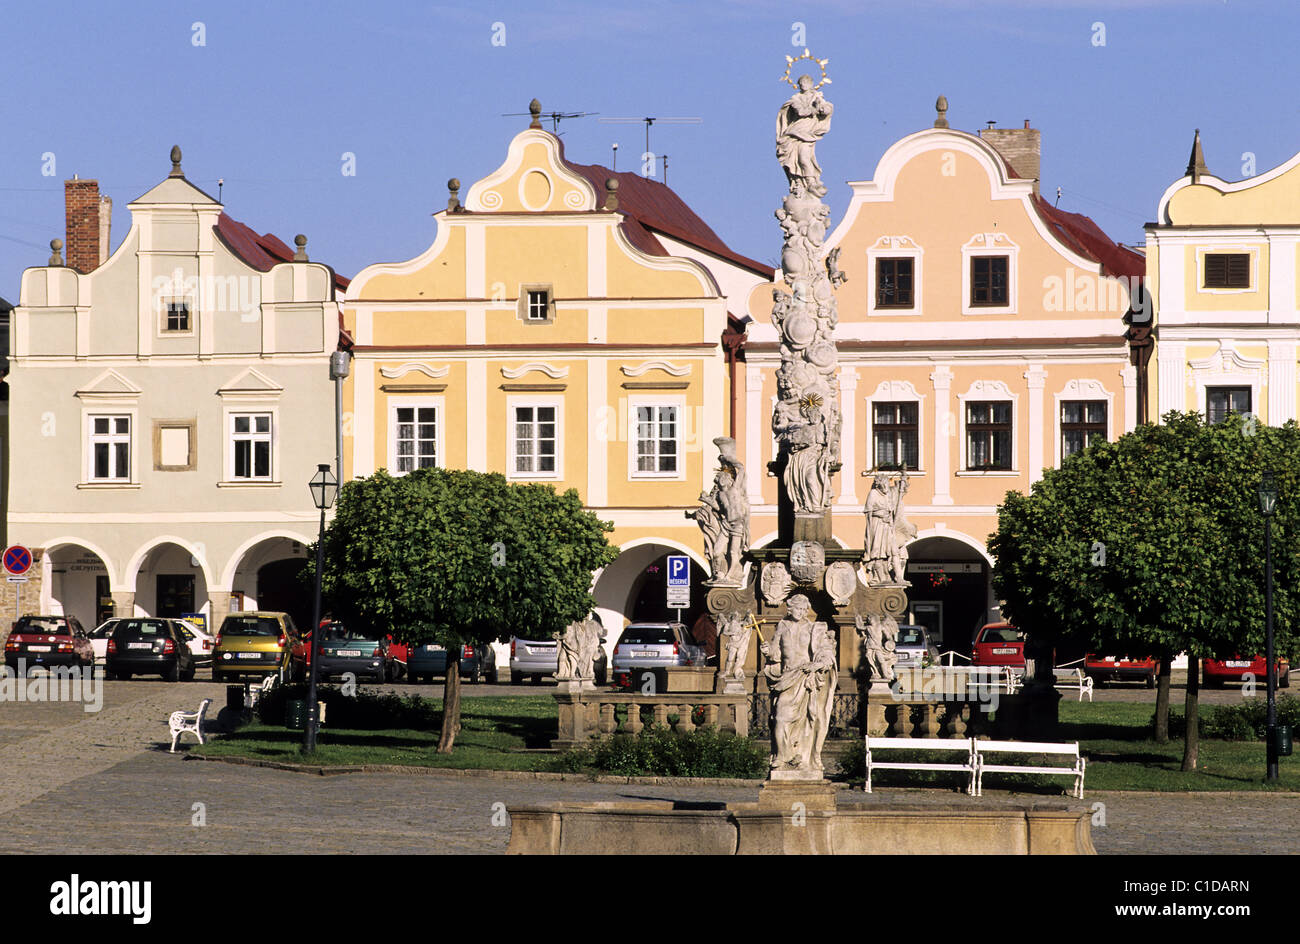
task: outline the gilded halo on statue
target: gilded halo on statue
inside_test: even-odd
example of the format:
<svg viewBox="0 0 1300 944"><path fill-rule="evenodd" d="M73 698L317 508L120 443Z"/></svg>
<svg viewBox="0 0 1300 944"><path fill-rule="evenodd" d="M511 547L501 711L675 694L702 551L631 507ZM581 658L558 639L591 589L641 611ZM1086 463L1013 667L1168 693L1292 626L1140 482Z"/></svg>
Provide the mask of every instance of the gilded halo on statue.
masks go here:
<svg viewBox="0 0 1300 944"><path fill-rule="evenodd" d="M812 541L801 541L792 545L789 558L789 571L796 581L806 584L815 582L821 575L825 567L824 547L818 542Z"/></svg>

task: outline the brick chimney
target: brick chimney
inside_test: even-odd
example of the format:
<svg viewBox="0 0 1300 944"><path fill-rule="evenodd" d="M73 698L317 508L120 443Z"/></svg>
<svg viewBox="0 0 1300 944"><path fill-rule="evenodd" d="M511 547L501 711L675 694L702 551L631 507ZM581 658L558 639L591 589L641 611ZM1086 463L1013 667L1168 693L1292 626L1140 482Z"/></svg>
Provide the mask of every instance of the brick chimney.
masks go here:
<svg viewBox="0 0 1300 944"><path fill-rule="evenodd" d="M96 268L103 259L101 252L101 201L97 180L84 180L75 177L65 181L66 265L84 274Z"/></svg>
<svg viewBox="0 0 1300 944"><path fill-rule="evenodd" d="M1031 128L1029 119L1025 119L1023 129L1004 129L991 127L978 131L981 138L998 151L1017 176L1024 179L1032 180L1035 196L1039 193L1041 149L1041 134L1039 130Z"/></svg>

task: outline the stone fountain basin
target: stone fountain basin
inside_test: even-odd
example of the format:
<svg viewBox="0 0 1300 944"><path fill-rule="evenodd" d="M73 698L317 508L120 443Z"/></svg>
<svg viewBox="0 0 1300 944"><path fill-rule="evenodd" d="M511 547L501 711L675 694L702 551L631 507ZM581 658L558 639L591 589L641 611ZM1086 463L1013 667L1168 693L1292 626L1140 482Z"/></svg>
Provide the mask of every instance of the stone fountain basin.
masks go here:
<svg viewBox="0 0 1300 944"><path fill-rule="evenodd" d="M509 854L630 854L653 855L841 854L1015 855L1038 854L1097 854L1091 840L1091 810L1066 804L984 807L961 804L842 805L829 809L766 803L712 803L642 800L562 803L508 808L512 823Z"/></svg>

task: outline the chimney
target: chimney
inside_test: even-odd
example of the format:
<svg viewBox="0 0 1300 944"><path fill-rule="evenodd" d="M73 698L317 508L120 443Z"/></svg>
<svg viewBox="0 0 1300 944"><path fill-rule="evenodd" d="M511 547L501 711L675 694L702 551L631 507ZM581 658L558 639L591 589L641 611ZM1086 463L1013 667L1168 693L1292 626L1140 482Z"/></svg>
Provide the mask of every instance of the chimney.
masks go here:
<svg viewBox="0 0 1300 944"><path fill-rule="evenodd" d="M997 150L1018 177L1032 181L1034 194L1039 195L1041 147L1041 134L1039 130L1031 128L1029 119L1025 119L1023 129L1005 129L990 127L979 131L980 137Z"/></svg>
<svg viewBox="0 0 1300 944"><path fill-rule="evenodd" d="M97 180L81 180L74 175L73 179L65 181L66 261L68 266L84 274L96 268L101 260L101 221L100 214L101 204Z"/></svg>
<svg viewBox="0 0 1300 944"><path fill-rule="evenodd" d="M106 261L109 254L112 210L113 203L111 198L102 194L99 198L99 255L97 264L101 265Z"/></svg>

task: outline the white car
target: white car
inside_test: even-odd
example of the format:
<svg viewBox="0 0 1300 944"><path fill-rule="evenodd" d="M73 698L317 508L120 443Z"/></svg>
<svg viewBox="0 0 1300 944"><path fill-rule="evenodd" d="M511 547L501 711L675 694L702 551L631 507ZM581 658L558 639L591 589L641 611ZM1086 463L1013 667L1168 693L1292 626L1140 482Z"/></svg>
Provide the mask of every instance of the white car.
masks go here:
<svg viewBox="0 0 1300 944"><path fill-rule="evenodd" d="M198 667L208 667L212 664L215 641L213 637L188 620L171 620L179 626ZM89 633L96 666L105 664L107 652L107 644L117 625L124 618L110 618Z"/></svg>

